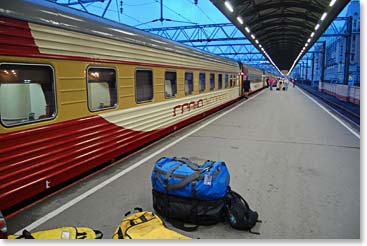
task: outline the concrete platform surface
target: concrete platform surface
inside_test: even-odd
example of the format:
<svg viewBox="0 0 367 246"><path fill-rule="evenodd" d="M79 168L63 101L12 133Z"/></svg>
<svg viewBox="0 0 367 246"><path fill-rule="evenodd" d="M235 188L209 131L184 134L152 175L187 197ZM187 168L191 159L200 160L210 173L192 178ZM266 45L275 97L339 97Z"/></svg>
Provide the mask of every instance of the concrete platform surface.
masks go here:
<svg viewBox="0 0 367 246"><path fill-rule="evenodd" d="M210 239L330 239L341 238L356 239L360 238L360 142L358 133L354 134L328 114L296 88L290 87L288 91L274 91L264 90L246 101L242 101L205 119L171 135L113 166L49 198L9 219L8 222L9 232L14 233L26 227L31 230L38 230L69 225L91 227L104 232L104 239L111 239L115 229L125 212L137 206L147 210L153 210L150 177L154 162L163 156L186 156L199 163L208 159L225 161L231 174L231 187L247 200L251 208L258 211L263 222L255 227L253 231L259 231L262 235L256 235L233 229L227 224L220 223L212 226L200 226L196 232L185 232L173 229L193 238Z"/></svg>

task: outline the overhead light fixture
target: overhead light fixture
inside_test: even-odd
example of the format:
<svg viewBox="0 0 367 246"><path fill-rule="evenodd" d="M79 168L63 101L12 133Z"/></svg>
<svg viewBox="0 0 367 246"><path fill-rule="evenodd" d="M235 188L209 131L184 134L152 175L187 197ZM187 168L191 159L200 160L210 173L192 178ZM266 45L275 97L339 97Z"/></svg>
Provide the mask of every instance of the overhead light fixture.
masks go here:
<svg viewBox="0 0 367 246"><path fill-rule="evenodd" d="M258 44L260 42L257 40L254 41Z"/></svg>
<svg viewBox="0 0 367 246"><path fill-rule="evenodd" d="M249 27L246 26L245 29L247 33L250 33L250 31Z"/></svg>
<svg viewBox="0 0 367 246"><path fill-rule="evenodd" d="M310 37L307 41L305 45L302 49L298 56L297 57L294 61L292 66L289 70L287 76L290 74L300 58L301 58L303 53L305 52L306 48L310 42L310 41L313 36L314 38L315 32L312 32L310 35ZM325 19L327 16L327 12L324 12L320 18L321 21L325 20ZM329 4L330 7L334 6L337 0L331 0ZM320 24L318 23L314 28L315 31L316 31L320 28Z"/></svg>
<svg viewBox="0 0 367 246"><path fill-rule="evenodd" d="M255 39L255 35L253 34L251 34L251 38L254 39Z"/></svg>
<svg viewBox="0 0 367 246"><path fill-rule="evenodd" d="M331 7L335 4L336 0L331 0L330 4L328 5Z"/></svg>
<svg viewBox="0 0 367 246"><path fill-rule="evenodd" d="M243 24L243 21L241 17L239 16L238 15L237 19L240 24Z"/></svg>
<svg viewBox="0 0 367 246"><path fill-rule="evenodd" d="M263 45L259 44L259 47L262 48L262 46Z"/></svg>
<svg viewBox="0 0 367 246"><path fill-rule="evenodd" d="M327 14L328 13L324 12L320 19L321 19L322 22L325 18L326 18Z"/></svg>
<svg viewBox="0 0 367 246"><path fill-rule="evenodd" d="M227 9L231 12L233 12L234 11L232 6L229 1L225 1L225 3L224 3Z"/></svg>

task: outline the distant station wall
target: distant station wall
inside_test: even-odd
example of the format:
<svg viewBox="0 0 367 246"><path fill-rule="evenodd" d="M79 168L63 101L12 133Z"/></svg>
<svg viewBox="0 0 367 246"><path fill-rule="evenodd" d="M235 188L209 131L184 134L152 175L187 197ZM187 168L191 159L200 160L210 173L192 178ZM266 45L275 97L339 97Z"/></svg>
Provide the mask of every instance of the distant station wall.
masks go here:
<svg viewBox="0 0 367 246"><path fill-rule="evenodd" d="M318 87L319 91L323 92L327 94L332 95L343 101L349 102L355 104L360 105L360 87L355 86L351 86L340 84L335 84L323 82L319 82L319 86Z"/></svg>

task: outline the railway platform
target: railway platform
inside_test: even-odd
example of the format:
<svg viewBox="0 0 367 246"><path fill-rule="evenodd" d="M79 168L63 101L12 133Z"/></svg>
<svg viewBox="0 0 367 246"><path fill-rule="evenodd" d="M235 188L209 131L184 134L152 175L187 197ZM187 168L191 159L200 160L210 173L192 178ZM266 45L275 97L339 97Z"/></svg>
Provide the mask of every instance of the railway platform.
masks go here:
<svg viewBox="0 0 367 246"><path fill-rule="evenodd" d="M154 162L163 156L187 157L199 163L208 159L225 161L231 174L231 187L245 198L251 207L258 212L263 222L254 228L261 235L256 235L233 229L227 224L220 223L212 226L200 226L195 232L185 232L173 229L192 238L211 239L300 239L304 238L323 239L343 238L354 239L360 238L360 142L359 129L341 119L320 102L314 99L298 88L289 87L288 91L265 90L220 111L202 120L176 132L99 172L15 215L7 220L10 235L25 228L32 231L64 226L86 226L100 230L104 233L104 239L111 239L116 227L120 222L125 212L137 207L153 211L150 177Z"/></svg>

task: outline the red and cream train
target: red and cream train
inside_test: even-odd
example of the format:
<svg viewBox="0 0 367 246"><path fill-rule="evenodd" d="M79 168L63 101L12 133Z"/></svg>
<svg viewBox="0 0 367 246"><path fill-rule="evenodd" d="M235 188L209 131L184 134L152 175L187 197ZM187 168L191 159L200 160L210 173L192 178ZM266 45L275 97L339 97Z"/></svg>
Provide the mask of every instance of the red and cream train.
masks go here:
<svg viewBox="0 0 367 246"><path fill-rule="evenodd" d="M121 24L57 5L47 1L13 0L0 3L0 148L0 210L7 209L25 200L73 178L115 158L119 157L239 100L242 95L242 76L249 76L251 80L251 91L257 91L265 86L263 71L242 65L234 61L206 53Z"/></svg>

